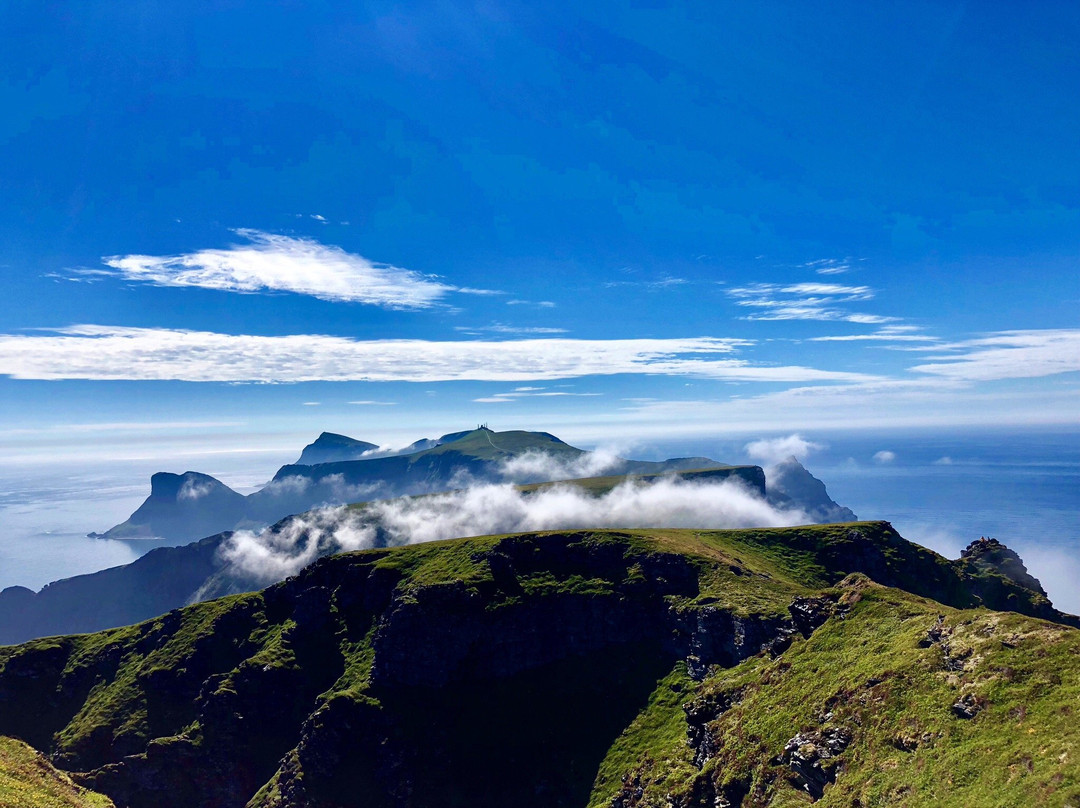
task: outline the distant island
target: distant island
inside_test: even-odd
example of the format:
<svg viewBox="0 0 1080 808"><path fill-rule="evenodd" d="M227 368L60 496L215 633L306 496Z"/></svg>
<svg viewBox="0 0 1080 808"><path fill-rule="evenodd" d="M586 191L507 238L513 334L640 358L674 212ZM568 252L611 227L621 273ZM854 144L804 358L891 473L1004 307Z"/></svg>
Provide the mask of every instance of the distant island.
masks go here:
<svg viewBox="0 0 1080 808"><path fill-rule="evenodd" d="M808 509L814 522L851 521L855 515L832 502L821 483L808 474L793 457L779 466L768 492L760 466L730 466L705 457L673 458L659 462L600 457L570 445L546 432L512 431L498 432L482 427L429 439L421 439L398 451L381 450L375 444L325 432L303 450L297 462L280 468L261 490L244 497L213 477L190 470L181 474L159 472L151 478L151 493L144 503L124 522L91 537L115 539L166 539L171 542L190 541L226 530L258 528L314 507L436 492L475 482L527 482L577 478L601 472L606 475L642 475L716 468L728 469L777 504L787 501ZM524 457L548 460L531 466L520 463L508 473L507 462Z"/></svg>

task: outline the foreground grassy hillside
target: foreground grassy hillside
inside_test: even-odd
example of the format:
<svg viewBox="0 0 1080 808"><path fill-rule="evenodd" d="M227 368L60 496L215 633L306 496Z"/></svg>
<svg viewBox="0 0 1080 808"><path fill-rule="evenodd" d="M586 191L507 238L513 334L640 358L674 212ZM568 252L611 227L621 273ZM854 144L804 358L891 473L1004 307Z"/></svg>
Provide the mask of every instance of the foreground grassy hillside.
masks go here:
<svg viewBox="0 0 1080 808"><path fill-rule="evenodd" d="M90 791L75 784L69 776L57 770L38 752L19 740L0 737L0 806L7 808L112 808L113 804L107 797Z"/></svg>
<svg viewBox="0 0 1080 808"><path fill-rule="evenodd" d="M583 531L469 539L334 556L265 591L202 603L136 626L0 649L0 734L22 738L119 806L579 806L704 808L720 806L877 805L1080 805L1080 733L1073 710L1080 692L1080 634L1041 595L975 558L952 562L902 539L885 522L744 531Z"/></svg>

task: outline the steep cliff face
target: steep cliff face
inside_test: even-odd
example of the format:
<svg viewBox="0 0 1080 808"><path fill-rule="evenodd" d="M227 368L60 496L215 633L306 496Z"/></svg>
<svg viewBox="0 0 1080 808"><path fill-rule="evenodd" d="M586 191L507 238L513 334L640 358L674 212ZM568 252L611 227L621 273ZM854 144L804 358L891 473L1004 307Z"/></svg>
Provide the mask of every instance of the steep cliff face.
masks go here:
<svg viewBox="0 0 1080 808"><path fill-rule="evenodd" d="M182 547L155 549L130 564L51 583L36 593L22 587L13 587L0 591L0 645L23 642L30 638L60 634L98 631L147 619L191 602L201 585L222 567L217 551L226 534L220 534Z"/></svg>
<svg viewBox="0 0 1080 808"><path fill-rule="evenodd" d="M909 755L885 780L898 788L908 776L912 804L931 804L921 771L940 776L939 756L967 783L986 780L960 753L972 744L1000 738L1019 703L1040 721L1038 745L1065 743L1071 718L1054 712L1064 694L1042 684L1051 674L1076 691L1080 639L1073 629L1016 615L951 609L980 603L980 591L1061 620L1041 595L989 570L970 577L960 565L906 542L882 522L852 525L751 531L588 531L470 539L335 556L266 591L202 603L135 626L92 635L52 638L0 650L0 734L22 738L120 806L498 806L763 805L795 793L844 793L847 806L877 789L872 770L884 756ZM1008 787L1033 795L1049 777L1061 795L1077 785L1074 762L1037 764L1038 777ZM887 582L904 584L937 602L873 584L859 570ZM1013 733L1006 754L1025 755L1036 740ZM1046 663L1030 651L1046 648Z"/></svg>
<svg viewBox="0 0 1080 808"><path fill-rule="evenodd" d="M837 523L854 521L858 518L850 509L842 506L831 499L823 482L811 474L795 457L792 456L768 470L768 496L770 501L779 507L794 506L804 511L813 523Z"/></svg>
<svg viewBox="0 0 1080 808"><path fill-rule="evenodd" d="M1045 594L1045 590L1037 579L1030 574L1019 555L996 539L983 537L970 543L961 554L961 559L974 570L997 573L1029 589Z"/></svg>
<svg viewBox="0 0 1080 808"><path fill-rule="evenodd" d="M197 538L219 532L225 527L232 527L244 518L247 499L211 476L190 471L178 475L164 472L155 473L151 479L151 494L126 521L102 534L102 538L125 539L142 539L157 538L173 540Z"/></svg>

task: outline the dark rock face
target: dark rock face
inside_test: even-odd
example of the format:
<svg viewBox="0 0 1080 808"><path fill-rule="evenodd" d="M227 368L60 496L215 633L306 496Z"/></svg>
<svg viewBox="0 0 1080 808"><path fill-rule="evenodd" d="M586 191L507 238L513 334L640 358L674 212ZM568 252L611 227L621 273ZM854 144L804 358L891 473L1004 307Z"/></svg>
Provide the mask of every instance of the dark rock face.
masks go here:
<svg viewBox="0 0 1080 808"><path fill-rule="evenodd" d="M793 455L770 470L768 484L770 501L778 507L796 507L804 511L814 523L840 523L857 521L857 516L849 509L839 505L829 496L824 483L809 472Z"/></svg>
<svg viewBox="0 0 1080 808"><path fill-rule="evenodd" d="M674 646L686 663L689 675L697 680L703 679L712 665L728 667L764 649L779 636L790 629L789 622L777 619L745 619L711 606L705 606L679 613L676 617L674 631Z"/></svg>
<svg viewBox="0 0 1080 808"><path fill-rule="evenodd" d="M803 637L808 637L831 616L835 613L836 605L835 601L827 597L801 597L795 599L789 607L793 622Z"/></svg>
<svg viewBox="0 0 1080 808"><path fill-rule="evenodd" d="M506 677L556 661L566 655L587 654L605 647L629 643L650 643L660 645L671 659L684 658L691 676L700 679L711 665L730 666L759 651L780 629L781 620L738 617L711 605L679 611L668 606L667 596L695 597L697 590L697 571L684 556L655 553L625 556L619 545L587 545L578 542L587 534L570 534L563 537L524 537L507 539L487 558L499 591L484 591L459 582L427 587L405 598L394 598L381 618L373 642L377 656L371 675L377 686L434 687L483 676ZM607 595L569 592L515 603L514 608L492 608L492 598L516 597L520 590L518 578L542 570L564 578L575 576L621 582ZM630 567L636 566L641 575L630 577Z"/></svg>
<svg viewBox="0 0 1080 808"><path fill-rule="evenodd" d="M711 773L702 772L693 779L688 790L684 794L669 794L663 804L668 808L739 808L744 805L751 790L750 780L735 779L720 784ZM645 789L648 784L639 771L622 776L622 788L614 795L610 804L611 808L636 808L647 805L651 806L657 804L651 801L645 802Z"/></svg>
<svg viewBox="0 0 1080 808"><path fill-rule="evenodd" d="M818 800L823 796L825 787L836 781L840 761L839 757L853 739L852 733L844 727L834 727L815 732L798 734L788 741L776 762L788 766L793 774L793 782L811 795L811 799Z"/></svg>
<svg viewBox="0 0 1080 808"><path fill-rule="evenodd" d="M952 713L959 718L969 720L975 718L978 713L985 707L985 703L974 695L969 693L957 700L951 707Z"/></svg>
<svg viewBox="0 0 1080 808"><path fill-rule="evenodd" d="M977 568L995 571L1024 587L1046 595L1046 593L1039 580L1030 574L1019 555L996 539L983 537L970 543L961 554L961 559L966 560Z"/></svg>
<svg viewBox="0 0 1080 808"><path fill-rule="evenodd" d="M742 691L708 693L684 704L683 708L687 722L687 743L694 751L694 764L699 770L718 752L717 741L708 728L708 724L717 720L742 699Z"/></svg>

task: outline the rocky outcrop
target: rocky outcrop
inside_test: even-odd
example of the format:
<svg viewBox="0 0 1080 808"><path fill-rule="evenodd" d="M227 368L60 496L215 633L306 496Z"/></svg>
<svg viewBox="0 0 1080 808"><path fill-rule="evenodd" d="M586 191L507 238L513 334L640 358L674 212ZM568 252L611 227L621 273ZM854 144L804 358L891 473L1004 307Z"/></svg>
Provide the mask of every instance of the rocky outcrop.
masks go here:
<svg viewBox="0 0 1080 808"><path fill-rule="evenodd" d="M851 742L854 736L847 728L833 727L814 732L797 734L788 741L776 762L787 766L792 773L795 784L808 793L814 801L824 796L825 787L835 782L841 762L840 756Z"/></svg>
<svg viewBox="0 0 1080 808"><path fill-rule="evenodd" d="M1030 574L1019 555L995 538L983 537L970 543L961 553L961 559L977 569L996 572L1024 587L1042 594L1046 594L1039 580Z"/></svg>
<svg viewBox="0 0 1080 808"><path fill-rule="evenodd" d="M165 539L173 541L190 540L210 535L233 527L244 518L247 499L211 476L189 471L179 475L163 472L155 473L151 479L151 493L139 508L124 522L95 537L114 539Z"/></svg>
<svg viewBox="0 0 1080 808"><path fill-rule="evenodd" d="M974 718L985 706L985 702L973 694L969 693L961 697L952 705L951 709L954 715L959 718L969 720Z"/></svg>
<svg viewBox="0 0 1080 808"><path fill-rule="evenodd" d="M840 523L857 521L857 517L851 510L838 504L831 499L823 482L811 474L795 457L791 456L768 470L768 496L771 503L782 508L797 508L806 513L811 523Z"/></svg>
<svg viewBox="0 0 1080 808"><path fill-rule="evenodd" d="M692 700L683 705L687 726L687 742L694 752L693 764L700 770L718 752L718 741L708 727L709 723L714 722L741 700L742 690L707 693Z"/></svg>

